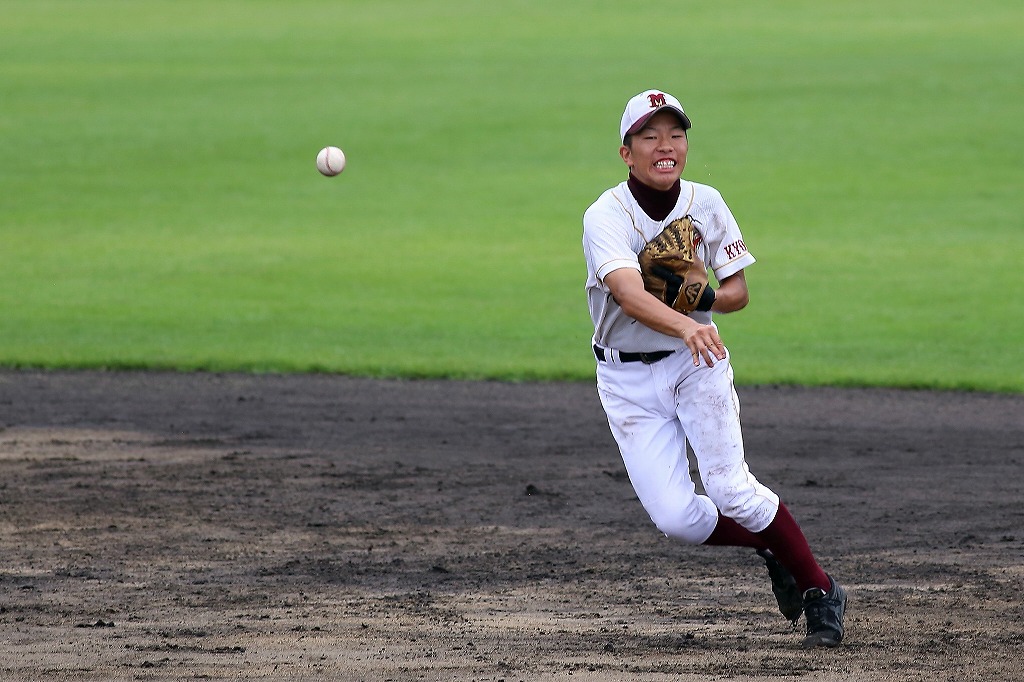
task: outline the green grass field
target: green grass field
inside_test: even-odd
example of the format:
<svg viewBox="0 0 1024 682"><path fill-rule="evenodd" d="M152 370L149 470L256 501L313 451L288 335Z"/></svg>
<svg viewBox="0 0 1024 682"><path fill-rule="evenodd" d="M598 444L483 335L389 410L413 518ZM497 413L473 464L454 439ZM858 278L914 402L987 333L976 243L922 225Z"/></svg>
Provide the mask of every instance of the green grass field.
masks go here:
<svg viewBox="0 0 1024 682"><path fill-rule="evenodd" d="M747 271L753 297L747 310L718 319L742 384L775 382L1024 391L1022 276L1015 260L1024 250L1024 42L1024 13L1018 1L978 0L969 9L925 0L890 2L670 3L636 13L628 3L441 0L259 2L0 0L0 197L0 365L341 372L354 374L519 379L583 379L593 375L580 240L582 212L602 190L624 178L615 135L625 99L651 86L678 94L694 122L686 178L717 186L732 208L759 263ZM350 166L331 180L315 173L314 156L327 143L345 148Z"/></svg>

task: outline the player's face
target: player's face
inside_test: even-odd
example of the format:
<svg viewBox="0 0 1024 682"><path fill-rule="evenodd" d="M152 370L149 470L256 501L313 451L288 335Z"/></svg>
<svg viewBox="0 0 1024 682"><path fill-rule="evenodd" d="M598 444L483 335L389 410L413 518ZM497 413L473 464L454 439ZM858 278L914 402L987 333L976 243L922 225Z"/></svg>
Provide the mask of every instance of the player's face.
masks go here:
<svg viewBox="0 0 1024 682"><path fill-rule="evenodd" d="M686 132L679 118L670 111L661 111L651 117L646 126L632 136L631 145L620 147L620 155L637 179L650 187L661 190L669 190L680 177L685 165L688 146Z"/></svg>

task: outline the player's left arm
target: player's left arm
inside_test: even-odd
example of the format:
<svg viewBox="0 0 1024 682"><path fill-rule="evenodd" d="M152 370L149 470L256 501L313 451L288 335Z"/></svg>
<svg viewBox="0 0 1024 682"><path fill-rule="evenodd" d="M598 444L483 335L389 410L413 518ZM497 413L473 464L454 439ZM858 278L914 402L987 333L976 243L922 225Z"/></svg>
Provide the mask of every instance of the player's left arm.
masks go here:
<svg viewBox="0 0 1024 682"><path fill-rule="evenodd" d="M731 211L717 190L709 190L714 193L708 201L710 208L709 214L701 216L706 229L702 229L704 254L708 266L717 279L719 284L715 292L716 299L710 310L715 313L729 313L743 309L749 303L749 294L744 269L756 262L752 254L748 251L738 224Z"/></svg>
<svg viewBox="0 0 1024 682"><path fill-rule="evenodd" d="M715 291L715 299L711 309L714 313L726 313L738 311L745 307L750 299L743 269L739 271L721 280L718 287Z"/></svg>

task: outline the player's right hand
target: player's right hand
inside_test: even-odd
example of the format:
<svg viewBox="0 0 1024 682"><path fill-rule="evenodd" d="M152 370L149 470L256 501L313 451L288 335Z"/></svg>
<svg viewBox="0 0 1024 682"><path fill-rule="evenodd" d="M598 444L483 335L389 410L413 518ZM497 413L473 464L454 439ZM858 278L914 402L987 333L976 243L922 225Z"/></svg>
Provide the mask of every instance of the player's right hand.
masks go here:
<svg viewBox="0 0 1024 682"><path fill-rule="evenodd" d="M727 357L726 350L716 328L712 325L706 325L695 323L692 326L688 326L681 330L680 335L686 344L692 356L694 366L699 366L702 357L709 367L714 366L715 360L723 360Z"/></svg>

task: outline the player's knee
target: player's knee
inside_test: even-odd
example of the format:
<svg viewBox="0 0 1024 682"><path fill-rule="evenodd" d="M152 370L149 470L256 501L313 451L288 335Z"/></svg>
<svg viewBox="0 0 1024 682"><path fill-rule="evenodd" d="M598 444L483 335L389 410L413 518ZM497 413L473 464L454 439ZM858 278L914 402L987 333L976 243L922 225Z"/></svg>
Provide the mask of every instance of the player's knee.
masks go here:
<svg viewBox="0 0 1024 682"><path fill-rule="evenodd" d="M704 542L713 530L717 522L718 512L711 500L702 496L693 496L689 504L660 504L648 506L647 511L658 530L671 539L684 543L698 545Z"/></svg>

